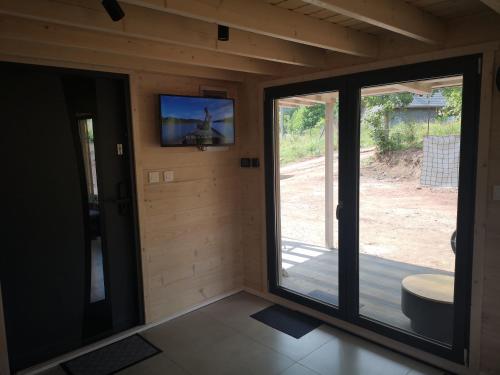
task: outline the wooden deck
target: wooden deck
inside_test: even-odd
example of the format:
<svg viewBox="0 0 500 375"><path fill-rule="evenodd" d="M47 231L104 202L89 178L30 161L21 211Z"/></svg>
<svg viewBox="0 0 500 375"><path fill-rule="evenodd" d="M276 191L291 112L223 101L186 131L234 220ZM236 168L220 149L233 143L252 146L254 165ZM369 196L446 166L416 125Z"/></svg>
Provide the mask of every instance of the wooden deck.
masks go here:
<svg viewBox="0 0 500 375"><path fill-rule="evenodd" d="M431 268L423 267L385 259L372 255L360 254L360 314L379 321L405 330L412 331L409 319L401 312L401 281L407 276L415 274L445 274L452 275L451 273ZM322 247L283 239L282 263L284 269L280 284L286 288L326 303L338 304L338 251Z"/></svg>

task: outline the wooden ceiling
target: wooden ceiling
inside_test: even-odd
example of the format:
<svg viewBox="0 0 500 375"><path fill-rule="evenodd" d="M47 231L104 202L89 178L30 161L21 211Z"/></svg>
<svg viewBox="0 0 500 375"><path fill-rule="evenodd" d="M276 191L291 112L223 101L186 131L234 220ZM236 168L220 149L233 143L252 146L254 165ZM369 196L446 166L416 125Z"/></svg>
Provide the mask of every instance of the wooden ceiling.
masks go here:
<svg viewBox="0 0 500 375"><path fill-rule="evenodd" d="M263 0L268 3L278 7L286 9L315 18L357 30L375 35L379 35L389 33L386 29L375 26L336 12L321 7L302 0ZM432 16L439 18L445 22L454 19L469 15L474 15L484 13L491 12L490 8L478 0L404 0L407 4L411 5Z"/></svg>
<svg viewBox="0 0 500 375"><path fill-rule="evenodd" d="M106 55L111 59L118 56L123 65L135 60L138 65L162 71L165 62L195 66L202 70L207 68L225 71L274 76L326 68L331 64L331 52L365 58L379 58L384 33L390 33L438 48L447 42L447 21L466 15L489 13L500 17L500 0L188 0L118 0L126 15L120 22L112 22L99 0L0 0L0 48L6 53L22 56L32 55L34 50L44 57L49 49L57 50L61 56L67 53L68 59L78 59L86 51L91 51L99 58ZM229 41L218 41L217 24L231 27ZM236 79L245 80L239 74ZM234 74L227 79L234 80Z"/></svg>

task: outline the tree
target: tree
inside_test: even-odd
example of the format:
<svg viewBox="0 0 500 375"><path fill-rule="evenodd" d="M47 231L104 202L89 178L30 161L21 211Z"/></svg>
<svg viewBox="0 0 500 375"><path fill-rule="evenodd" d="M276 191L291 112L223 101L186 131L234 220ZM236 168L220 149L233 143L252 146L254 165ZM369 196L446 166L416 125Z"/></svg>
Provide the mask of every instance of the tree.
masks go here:
<svg viewBox="0 0 500 375"><path fill-rule="evenodd" d="M413 94L406 92L402 93L389 94L381 95L377 95L365 96L362 100L362 104L365 109L371 109L376 108L383 113L387 127L388 128L389 119L389 115L397 108L406 108L413 100Z"/></svg>
<svg viewBox="0 0 500 375"><path fill-rule="evenodd" d="M443 108L439 110L438 116L442 119L446 119L450 117L460 117L462 109L462 86L456 87L449 87L441 89L441 93L446 100L446 104Z"/></svg>
<svg viewBox="0 0 500 375"><path fill-rule="evenodd" d="M284 117L285 131L286 133L299 134L303 133L305 129L306 130L311 129L315 127L320 125L324 121L325 113L325 106L322 104L311 106L302 106L292 110L288 114L288 116Z"/></svg>
<svg viewBox="0 0 500 375"><path fill-rule="evenodd" d="M383 153L392 150L393 148L389 131L390 114L397 108L406 108L413 100L413 94L405 92L391 94L366 96L362 98L362 104L364 115L363 122L371 131L371 135L376 145L378 152Z"/></svg>

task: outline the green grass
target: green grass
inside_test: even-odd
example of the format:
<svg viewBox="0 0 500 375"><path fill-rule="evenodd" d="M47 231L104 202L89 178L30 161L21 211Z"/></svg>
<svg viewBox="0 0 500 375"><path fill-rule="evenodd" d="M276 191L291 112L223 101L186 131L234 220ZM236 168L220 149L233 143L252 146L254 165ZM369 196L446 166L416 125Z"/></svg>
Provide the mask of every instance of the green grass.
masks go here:
<svg viewBox="0 0 500 375"><path fill-rule="evenodd" d="M283 165L294 162L324 155L325 149L324 134L322 134L322 128L318 127L306 131L302 134L287 134L284 138L280 138L280 164ZM395 143L394 149L403 150L413 148L422 148L423 141L423 137L426 136L428 131L426 122L419 124L401 124L391 127L390 134ZM429 126L429 135L445 136L446 135L460 135L460 122L443 124L441 123L431 123ZM361 128L360 143L361 149L366 148L375 147L375 143L372 138L368 127L364 126ZM337 139L334 139L334 148L337 149Z"/></svg>
<svg viewBox="0 0 500 375"><path fill-rule="evenodd" d="M452 135L460 135L460 124L458 121L453 123L448 123L444 124L440 123L431 123L429 127L429 135L439 136ZM423 140L423 136L427 135L427 124L418 124L418 137Z"/></svg>
<svg viewBox="0 0 500 375"><path fill-rule="evenodd" d="M360 146L362 149L365 148L370 148L375 146L375 143L371 136L370 131L370 129L366 126L361 126L360 137Z"/></svg>
<svg viewBox="0 0 500 375"><path fill-rule="evenodd" d="M428 125L425 123L399 124L390 128L390 135L392 150L404 150L412 148L422 149L423 145L423 139L426 135L435 136L460 135L460 123L456 122L457 123L432 123ZM367 131L369 137L370 131Z"/></svg>
<svg viewBox="0 0 500 375"><path fill-rule="evenodd" d="M284 138L280 138L280 164L283 165L293 162L313 157L318 157L324 155L325 147L324 134L320 134L322 129L318 128L314 128L304 132L303 134L287 134Z"/></svg>

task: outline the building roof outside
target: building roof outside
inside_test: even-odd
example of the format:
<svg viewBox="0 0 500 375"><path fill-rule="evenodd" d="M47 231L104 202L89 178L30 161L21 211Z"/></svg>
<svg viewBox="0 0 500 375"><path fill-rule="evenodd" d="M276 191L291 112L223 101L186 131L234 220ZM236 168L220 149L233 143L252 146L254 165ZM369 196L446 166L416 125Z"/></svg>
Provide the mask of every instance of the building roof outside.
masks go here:
<svg viewBox="0 0 500 375"><path fill-rule="evenodd" d="M414 94L412 102L406 107L407 109L416 108L443 108L446 104L446 99L439 90L437 90L429 97L425 95L423 96Z"/></svg>

